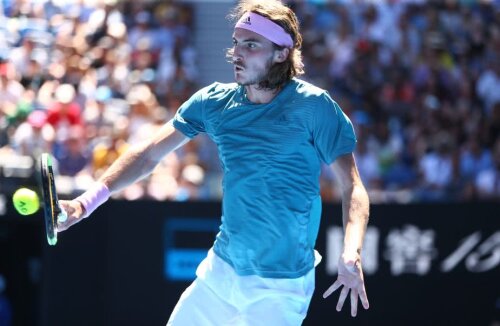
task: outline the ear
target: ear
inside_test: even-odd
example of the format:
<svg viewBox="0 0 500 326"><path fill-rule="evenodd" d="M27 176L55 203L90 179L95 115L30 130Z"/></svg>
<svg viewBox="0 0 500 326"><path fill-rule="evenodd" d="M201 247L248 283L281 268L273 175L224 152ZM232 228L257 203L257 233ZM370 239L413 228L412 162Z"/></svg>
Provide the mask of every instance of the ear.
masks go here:
<svg viewBox="0 0 500 326"><path fill-rule="evenodd" d="M273 58L275 63L281 63L285 61L287 59L290 52L290 49L288 48L282 48L284 49L276 50L274 52L274 58Z"/></svg>

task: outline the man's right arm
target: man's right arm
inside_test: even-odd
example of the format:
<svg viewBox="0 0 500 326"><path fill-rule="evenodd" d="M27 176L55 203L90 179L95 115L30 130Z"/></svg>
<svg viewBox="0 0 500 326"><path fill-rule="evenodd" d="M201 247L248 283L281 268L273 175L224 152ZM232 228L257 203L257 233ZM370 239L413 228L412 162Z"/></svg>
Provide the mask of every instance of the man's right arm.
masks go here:
<svg viewBox="0 0 500 326"><path fill-rule="evenodd" d="M141 179L149 175L157 165L167 154L185 144L190 139L182 133L174 128L171 121L162 127L152 138L145 142L133 147L121 156L109 167L99 180L113 193L121 190Z"/></svg>
<svg viewBox="0 0 500 326"><path fill-rule="evenodd" d="M104 173L96 184L105 188L111 194L119 191L149 175L163 158L168 154L186 143L190 140L181 132L174 128L171 121L166 124L153 136L148 140L131 148L117 159ZM67 214L67 219L63 222L58 222L58 232L63 231L82 220L86 216L88 215L83 204L77 199L69 201L60 201L60 204Z"/></svg>

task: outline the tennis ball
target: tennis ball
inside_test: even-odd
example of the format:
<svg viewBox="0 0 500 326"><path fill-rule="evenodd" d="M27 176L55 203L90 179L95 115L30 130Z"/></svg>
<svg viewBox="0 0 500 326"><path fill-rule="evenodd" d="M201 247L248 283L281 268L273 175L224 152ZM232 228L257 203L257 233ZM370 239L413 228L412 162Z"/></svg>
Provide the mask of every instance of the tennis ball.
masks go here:
<svg viewBox="0 0 500 326"><path fill-rule="evenodd" d="M38 195L33 191L27 188L20 188L14 193L13 198L13 203L15 207L19 214L24 215L30 215L36 213L40 206Z"/></svg>

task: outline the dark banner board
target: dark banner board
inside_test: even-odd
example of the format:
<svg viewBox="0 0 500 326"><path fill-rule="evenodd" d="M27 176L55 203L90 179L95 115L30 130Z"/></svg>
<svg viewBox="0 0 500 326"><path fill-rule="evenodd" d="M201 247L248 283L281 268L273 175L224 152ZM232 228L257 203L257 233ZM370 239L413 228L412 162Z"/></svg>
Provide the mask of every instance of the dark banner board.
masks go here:
<svg viewBox="0 0 500 326"><path fill-rule="evenodd" d="M316 248L324 258L316 271L316 290L304 325L490 325L500 321L500 205L492 203L471 204L395 205L376 205L371 207L371 217L366 236L363 258L367 290L371 306L368 311L360 310L356 318L350 317L349 299L341 313L335 311L338 293L325 300L321 294L335 281L338 256L342 249L341 209L339 205L325 205ZM32 246L39 246L41 268L39 294L28 294L23 297L37 296L37 306L26 310L30 314L37 314L35 325L49 326L70 325L164 325L180 295L194 277L194 270L212 243L219 227L220 203L175 203L110 201L96 211L92 217L60 235L56 247L50 247L45 242L41 222L39 233L34 232L32 223L28 230L36 240ZM19 305L19 294L14 303ZM25 286L22 291L31 290Z"/></svg>

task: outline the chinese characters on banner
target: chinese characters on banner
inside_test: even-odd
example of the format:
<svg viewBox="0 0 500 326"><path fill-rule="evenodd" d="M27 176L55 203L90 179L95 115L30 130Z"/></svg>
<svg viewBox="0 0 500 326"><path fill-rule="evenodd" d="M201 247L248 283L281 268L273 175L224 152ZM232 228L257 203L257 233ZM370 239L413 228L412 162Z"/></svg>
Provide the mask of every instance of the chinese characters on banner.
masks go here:
<svg viewBox="0 0 500 326"><path fill-rule="evenodd" d="M406 274L427 275L430 271L433 263L439 265L439 270L443 273L452 272L459 264L463 263L467 271L476 273L487 272L500 265L500 230L485 234L479 231L474 231L457 241L456 249L442 253L436 245L436 239L441 235L432 229L421 229L417 226L409 224L398 228L391 228L384 239L379 229L374 226L368 226L362 253L363 270L366 275L375 274L379 268L380 255L389 265L391 274L395 276ZM327 229L326 236L326 274L331 275L337 274L337 263L343 248L343 231L341 227L333 226Z"/></svg>

